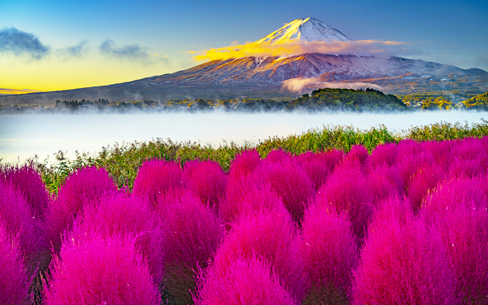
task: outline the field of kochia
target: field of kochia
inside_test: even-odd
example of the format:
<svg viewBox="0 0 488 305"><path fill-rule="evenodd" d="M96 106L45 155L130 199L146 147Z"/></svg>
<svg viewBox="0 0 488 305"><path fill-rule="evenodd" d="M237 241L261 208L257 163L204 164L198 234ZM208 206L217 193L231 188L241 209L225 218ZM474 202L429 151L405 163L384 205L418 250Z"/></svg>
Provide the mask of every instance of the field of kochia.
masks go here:
<svg viewBox="0 0 488 305"><path fill-rule="evenodd" d="M3 164L0 169L0 304L264 304L488 304L488 133L486 124L467 126L443 124L410 130L411 139L391 136L386 129L365 131L342 129L342 134L350 133L339 143L339 128L282 139L271 139L253 148L233 146L232 157L217 159L201 157L206 148L179 145L188 156L193 147L194 158L181 159L181 151L175 150L171 158L162 156L163 150L177 144L162 142L152 157L138 144L118 151L102 152L97 158L80 156L75 162L61 158L55 170L39 163ZM215 149L207 148L208 156L223 156ZM126 175L131 167L135 176ZM329 134L328 142L320 135Z"/></svg>

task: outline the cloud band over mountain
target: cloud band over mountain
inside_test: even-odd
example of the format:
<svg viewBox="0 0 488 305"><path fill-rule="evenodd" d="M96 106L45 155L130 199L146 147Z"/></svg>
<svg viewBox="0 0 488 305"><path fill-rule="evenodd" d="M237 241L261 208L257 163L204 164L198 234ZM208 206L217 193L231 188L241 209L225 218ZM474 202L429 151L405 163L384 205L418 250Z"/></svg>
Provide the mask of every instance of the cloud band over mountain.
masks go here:
<svg viewBox="0 0 488 305"><path fill-rule="evenodd" d="M355 41L336 41L332 42L316 41L306 42L296 39L282 43L262 42L250 42L239 45L233 45L225 47L198 51L190 51L190 54L195 54L193 58L197 61L203 61L246 57L251 56L287 56L311 53L332 54L344 55L344 54L367 55L381 55L385 56L398 55L417 54L418 52L409 47L409 43L396 41L359 40Z"/></svg>

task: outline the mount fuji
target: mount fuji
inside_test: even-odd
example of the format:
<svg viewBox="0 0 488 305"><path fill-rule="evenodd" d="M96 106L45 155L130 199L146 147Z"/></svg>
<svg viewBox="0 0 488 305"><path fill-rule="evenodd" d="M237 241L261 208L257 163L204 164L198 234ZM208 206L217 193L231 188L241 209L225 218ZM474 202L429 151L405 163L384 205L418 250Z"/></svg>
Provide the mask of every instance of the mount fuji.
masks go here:
<svg viewBox="0 0 488 305"><path fill-rule="evenodd" d="M320 41L328 42L341 41L353 41L350 38L338 30L329 25L324 23L317 19L309 17L302 19L298 19L286 24L281 28L255 42L258 43L268 42L275 43L281 43L295 39L305 42Z"/></svg>
<svg viewBox="0 0 488 305"><path fill-rule="evenodd" d="M344 88L368 87L382 90L386 93L401 94L442 92L481 93L488 91L488 72L480 69L462 69L454 66L414 59L409 59L396 56L378 56L359 54L341 54L310 52L292 54L265 56L261 55L212 60L186 70L113 85L61 91L0 96L0 104L54 104L56 100L87 99L105 98L116 101L147 100L167 101L171 99L200 98L206 99L275 98L293 98L312 89L327 87ZM306 46L319 43L325 46L355 42L352 39L333 27L313 18L296 19L252 44L259 46L275 47L295 43Z"/></svg>

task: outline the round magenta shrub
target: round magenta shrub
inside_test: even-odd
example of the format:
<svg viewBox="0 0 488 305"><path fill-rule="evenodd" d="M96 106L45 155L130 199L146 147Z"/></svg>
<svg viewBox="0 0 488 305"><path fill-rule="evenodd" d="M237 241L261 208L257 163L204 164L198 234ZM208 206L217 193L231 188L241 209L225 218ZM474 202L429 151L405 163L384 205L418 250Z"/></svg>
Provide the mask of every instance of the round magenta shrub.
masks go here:
<svg viewBox="0 0 488 305"><path fill-rule="evenodd" d="M311 285L306 297L302 304L345 304L349 303L348 294L351 288L352 272L356 268L358 260L358 247L355 236L352 232L350 222L346 214L342 213L338 214L332 209L326 207L322 207L312 204L305 213L304 220L302 224L302 233L301 250L304 256L305 268L308 280Z"/></svg>
<svg viewBox="0 0 488 305"><path fill-rule="evenodd" d="M436 218L450 210L454 209L460 205L473 205L477 208L485 209L488 208L488 178L480 176L472 178L466 177L455 177L451 179L447 179L438 184L438 186L427 195L421 207L423 217L429 224Z"/></svg>
<svg viewBox="0 0 488 305"><path fill-rule="evenodd" d="M34 217L31 209L21 194L12 184L0 181L0 219L2 219L7 233L12 238L18 238L19 247L23 254L24 262L28 268L29 274L39 267L45 267L49 258L49 251L45 236L45 226L40 220Z"/></svg>
<svg viewBox="0 0 488 305"><path fill-rule="evenodd" d="M183 172L179 164L169 161L158 160L154 159L154 160L145 161L139 169L133 185L133 194L140 197L144 197L148 199L150 203L155 205L159 194L169 189L179 188L183 187Z"/></svg>
<svg viewBox="0 0 488 305"><path fill-rule="evenodd" d="M32 164L26 164L22 166L15 165L11 166L6 166L2 168L3 173L7 182L11 183L22 195L30 206L33 212L35 217L43 221L47 209L49 196L46 188L41 176L34 168Z"/></svg>
<svg viewBox="0 0 488 305"><path fill-rule="evenodd" d="M431 153L427 151L427 152L404 154L398 156L397 161L394 167L401 177L404 188L404 192L408 195L408 190L413 179L415 174L423 167L429 167L435 166L437 170L438 166L435 159Z"/></svg>
<svg viewBox="0 0 488 305"><path fill-rule="evenodd" d="M488 155L484 154L486 155L481 155L476 158L472 159L468 159L464 160L459 158L454 158L451 162L449 168L449 175L459 177L463 176L467 177L486 176L487 170L483 163L486 162L484 159L488 159Z"/></svg>
<svg viewBox="0 0 488 305"><path fill-rule="evenodd" d="M296 159L302 168L307 174L312 181L314 185L315 191L319 188L327 178L330 172L316 156L315 152L307 152L296 157Z"/></svg>
<svg viewBox="0 0 488 305"><path fill-rule="evenodd" d="M74 305L97 304L125 304L129 305L138 304L160 304L161 298L150 274L149 268L137 249L136 242L136 237L116 235L94 234L87 236L80 235L72 236L65 239L58 256L54 258L50 268L50 276L44 286L44 301L45 305L60 304Z"/></svg>
<svg viewBox="0 0 488 305"><path fill-rule="evenodd" d="M29 298L29 294L28 296L30 279L27 271L24 265L22 252L19 246L17 238L11 236L7 229L2 217L0 215L0 253L1 261L0 292L0 304L28 304Z"/></svg>
<svg viewBox="0 0 488 305"><path fill-rule="evenodd" d="M345 157L347 159L351 161L354 160L359 161L362 167L363 166L365 165L367 161L369 156L368 151L363 145L353 145L352 147Z"/></svg>
<svg viewBox="0 0 488 305"><path fill-rule="evenodd" d="M269 152L264 160L267 163L279 163L288 162L292 160L292 156L291 153L287 152L282 149L276 149Z"/></svg>
<svg viewBox="0 0 488 305"><path fill-rule="evenodd" d="M222 201L219 207L220 215L224 223L229 225L241 217L249 214L258 212L264 209L273 209L277 207L284 207L284 204L280 196L277 195L272 189L270 183L263 183L262 181L255 179L254 175L244 175L239 178L234 178L230 179L227 187L225 200Z"/></svg>
<svg viewBox="0 0 488 305"><path fill-rule="evenodd" d="M164 255L163 259L165 272L163 280L166 289L176 300L177 304L188 304L191 300L191 293L194 293L196 284L195 279L199 268L206 268L208 263L213 257L218 246L223 238L224 228L222 224L210 207L202 204L197 196L189 192L182 195L170 205L158 205L158 212L161 218L164 235L163 243Z"/></svg>
<svg viewBox="0 0 488 305"><path fill-rule="evenodd" d="M207 204L212 207L217 207L224 194L227 182L227 176L222 170L218 162L210 161L202 161L194 160L186 163L184 167L184 178L188 188L192 190L197 195L200 197L202 203Z"/></svg>
<svg viewBox="0 0 488 305"><path fill-rule="evenodd" d="M459 304L459 300L455 294L455 283L454 276L450 270L447 255L437 232L431 229L427 228L425 224L414 216L409 203L403 202L396 197L392 197L381 205L380 209L376 211L368 230L368 235L360 255L360 261L357 269L354 273L354 280L352 292L353 304Z"/></svg>
<svg viewBox="0 0 488 305"><path fill-rule="evenodd" d="M422 201L429 191L435 188L440 181L445 177L445 172L440 166L435 163L421 166L416 170L416 172L411 175L406 192L407 195L413 207L414 211L418 211L421 205Z"/></svg>
<svg viewBox="0 0 488 305"><path fill-rule="evenodd" d="M243 151L239 154L231 161L231 165L229 171L229 180L240 177L240 176L247 175L251 174L259 165L261 161L259 154L256 149L248 150Z"/></svg>
<svg viewBox="0 0 488 305"><path fill-rule="evenodd" d="M57 199L50 201L47 214L48 236L51 243L55 252L59 251L61 244L61 234L65 231L71 230L73 222L77 215L81 213L84 207L87 203L96 204L101 197L106 193L117 192L117 186L104 168L98 169L94 167L85 167L75 171L69 175L64 184L59 187Z"/></svg>
<svg viewBox="0 0 488 305"><path fill-rule="evenodd" d="M269 183L273 191L281 197L285 206L291 214L293 219L298 223L302 219L305 208L313 198L315 193L314 184L305 171L298 165L294 162L290 161L291 162L275 163L266 163L257 169L255 173L256 180L261 180L264 184Z"/></svg>
<svg viewBox="0 0 488 305"><path fill-rule="evenodd" d="M261 260L270 264L272 268L283 284L283 287L291 293L297 301L301 301L305 293L307 286L307 279L304 271L303 258L298 245L299 241L295 225L286 209L280 209L272 211L263 210L258 214L253 214L242 218L234 225L215 255L213 267L218 274L225 274L238 259L250 259L255 256Z"/></svg>
<svg viewBox="0 0 488 305"><path fill-rule="evenodd" d="M272 272L270 266L264 262L254 257L247 259L238 259L230 265L226 272L222 273L217 272L211 268L199 282L198 294L194 296L195 304L200 305L265 305L269 304L284 305L289 305L300 304L295 302L290 293L281 286L279 278Z"/></svg>
<svg viewBox="0 0 488 305"><path fill-rule="evenodd" d="M486 154L486 150L484 145L482 141L477 138L473 138L469 137L470 138L465 138L461 140L455 141L451 148L451 153L453 157L458 158L464 160L472 160L478 158L482 154Z"/></svg>
<svg viewBox="0 0 488 305"><path fill-rule="evenodd" d="M488 268L488 216L486 208L476 207L476 203L472 202L460 202L456 205L437 213L434 221L434 225L440 234L442 240L447 251L451 267L456 277L457 289L457 294L463 298L463 304L486 304L488 301Z"/></svg>
<svg viewBox="0 0 488 305"><path fill-rule="evenodd" d="M343 151L337 150L333 150L328 152L320 152L316 153L312 152L308 152L297 156L296 159L301 166L305 171L311 179L314 184L316 191L324 183L337 164L343 159L344 155Z"/></svg>
<svg viewBox="0 0 488 305"><path fill-rule="evenodd" d="M398 172L395 168L390 167L386 164L382 164L376 166L368 171L368 173L366 176L367 183L366 187L371 195L372 201L373 206L377 207L386 199L394 195L404 196L402 180Z"/></svg>
<svg viewBox="0 0 488 305"><path fill-rule="evenodd" d="M99 205L89 205L84 208L83 213L79 216L75 222L76 229L72 230L84 235L99 234L102 236L123 235L129 235L137 238L135 244L140 251L148 266L152 277L156 285L160 285L163 274L163 231L161 227L161 222L159 217L144 199L123 193L116 194L107 194L101 197Z"/></svg>
<svg viewBox="0 0 488 305"><path fill-rule="evenodd" d="M326 183L321 187L317 194L316 199L317 205L326 207L329 206L339 212L346 212L351 222L353 231L359 239L362 239L369 219L372 214L372 200L371 195L367 187L367 181L362 172L360 163L357 161L351 161L349 160L336 167L334 171L328 179Z"/></svg>
<svg viewBox="0 0 488 305"><path fill-rule="evenodd" d="M423 141L419 143L421 151L429 152L434 157L436 161L443 169L447 169L452 161L454 157L451 151L453 145L455 141L449 140L447 141L442 141L438 142L434 141Z"/></svg>
<svg viewBox="0 0 488 305"><path fill-rule="evenodd" d="M387 144L378 145L373 149L371 154L367 160L366 167L369 169L373 169L378 166L386 166L391 167L395 162L398 154L397 145L393 143L385 143Z"/></svg>

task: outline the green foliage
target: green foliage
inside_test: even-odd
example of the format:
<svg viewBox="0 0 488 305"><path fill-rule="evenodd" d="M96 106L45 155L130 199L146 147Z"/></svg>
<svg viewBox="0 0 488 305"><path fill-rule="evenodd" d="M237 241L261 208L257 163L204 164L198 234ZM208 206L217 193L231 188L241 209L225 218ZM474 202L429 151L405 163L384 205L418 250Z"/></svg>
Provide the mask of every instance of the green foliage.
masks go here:
<svg viewBox="0 0 488 305"><path fill-rule="evenodd" d="M484 110L488 110L488 92L484 93L474 97L473 97L463 102L464 106L468 109Z"/></svg>
<svg viewBox="0 0 488 305"><path fill-rule="evenodd" d="M343 89L334 89L326 88L313 91L311 95L306 94L296 100L291 102L287 107L288 110L301 109L314 111L328 109L326 110L355 111L364 111L379 110L384 111L405 110L407 109L407 105L393 95L386 95L379 91L372 89L361 90Z"/></svg>
<svg viewBox="0 0 488 305"><path fill-rule="evenodd" d="M454 124L443 122L425 126L413 127L401 133L392 133L383 125L364 130L356 129L351 126L328 126L321 129L313 129L301 134L284 137L271 137L255 145L246 144L239 146L232 142L223 144L217 147L190 142L175 142L158 139L147 142L137 142L121 145L117 144L112 147L107 147L95 155L77 155L74 160L67 159L61 151L55 155L56 161L53 165L35 159L31 160L40 172L47 186L51 192L55 192L64 181L68 174L77 168L88 166L104 167L114 179L120 188L125 187L131 188L140 166L145 160L156 159L172 160L177 161L182 167L188 160L210 160L218 162L224 171L228 171L231 163L235 156L244 150L254 148L258 151L261 157L266 157L269 152L276 149L282 149L296 155L309 151L325 151L333 149L340 149L347 152L355 145L364 145L370 153L377 145L388 143L397 143L403 139L412 139L418 141L462 139L468 137L479 137L488 136L488 121L483 120L482 123L468 125Z"/></svg>

